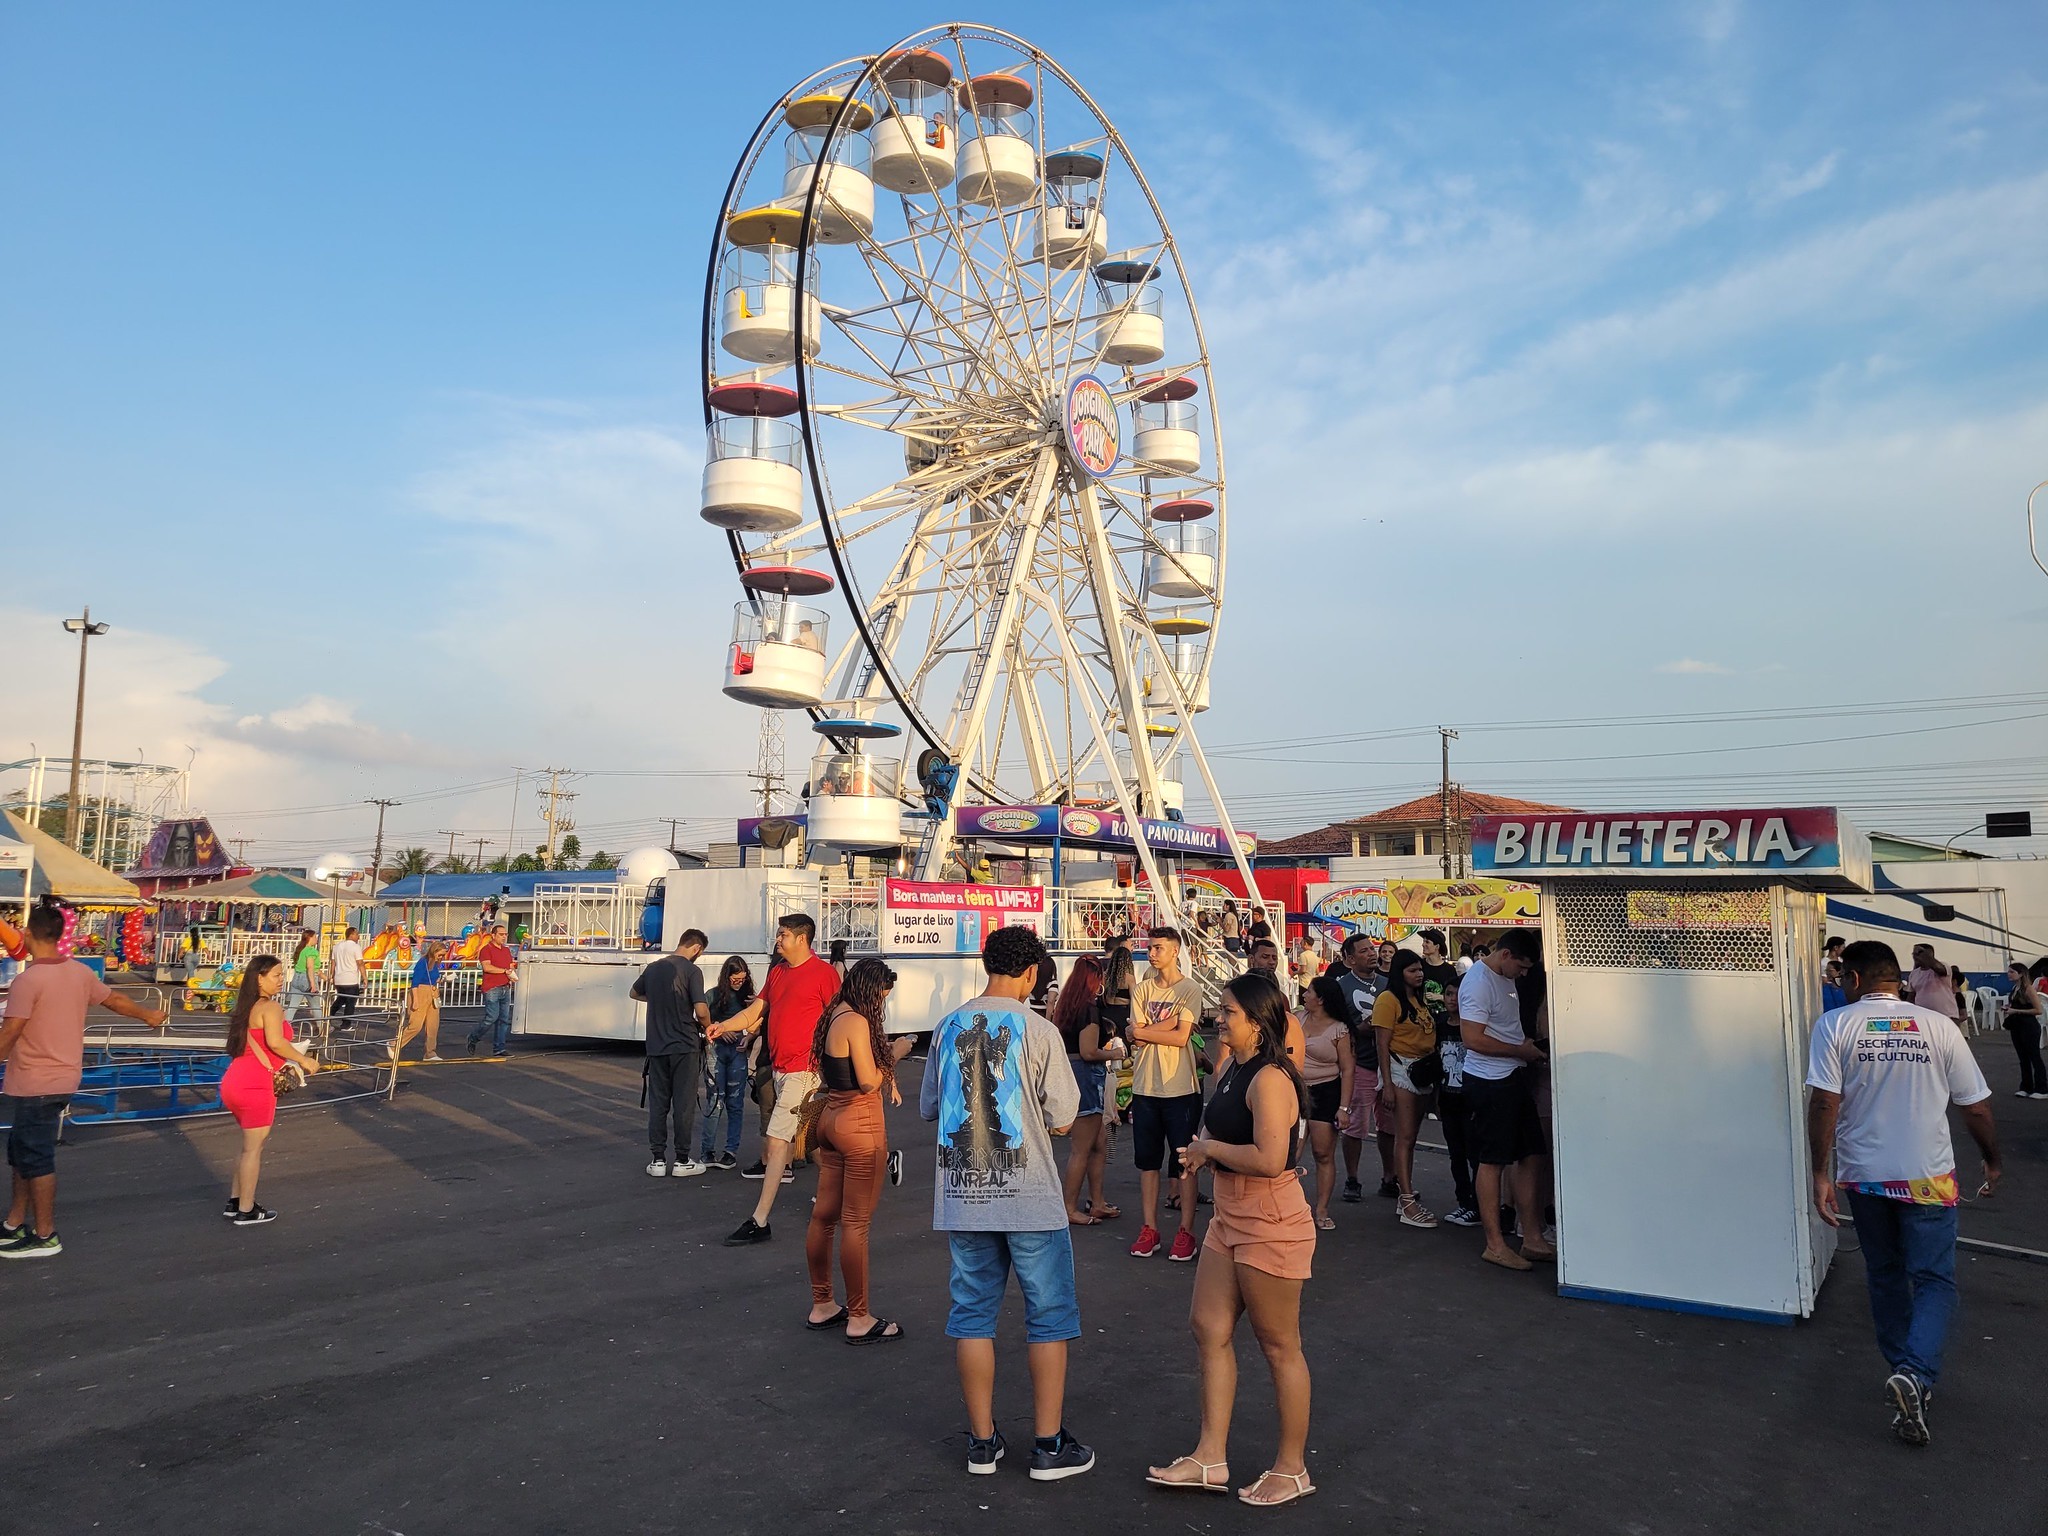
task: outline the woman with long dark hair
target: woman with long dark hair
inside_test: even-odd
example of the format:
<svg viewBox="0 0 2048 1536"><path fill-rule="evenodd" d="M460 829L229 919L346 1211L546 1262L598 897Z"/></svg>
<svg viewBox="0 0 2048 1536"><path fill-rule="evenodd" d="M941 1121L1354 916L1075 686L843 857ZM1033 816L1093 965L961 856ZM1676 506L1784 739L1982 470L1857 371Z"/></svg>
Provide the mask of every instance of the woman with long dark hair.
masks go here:
<svg viewBox="0 0 2048 1536"><path fill-rule="evenodd" d="M1106 970L1101 958L1084 954L1076 960L1065 985L1060 989L1052 1020L1061 1033L1082 1100L1072 1125L1063 1185L1068 1218L1072 1225L1093 1225L1121 1214L1103 1199L1103 1185L1107 1147L1104 1111L1106 1063L1119 1059L1125 1051L1120 1040L1105 1036L1099 1009ZM1090 1198L1084 1207L1081 1197L1085 1180Z"/></svg>
<svg viewBox="0 0 2048 1536"><path fill-rule="evenodd" d="M1309 1095L1308 1121L1315 1168L1314 1219L1318 1230L1331 1230L1336 1226L1328 1208L1336 1186L1338 1120L1350 1111L1355 1067L1351 1035L1358 1019L1342 987L1332 977L1315 976L1303 990L1303 1007L1300 1015L1304 1054L1302 1073Z"/></svg>
<svg viewBox="0 0 2048 1536"><path fill-rule="evenodd" d="M2003 1019L2004 1027L2010 1031L2020 1067L2020 1084L2018 1096L2036 1099L2048 1098L2048 1066L2044 1066L2042 1051L2043 1007L2039 987L2031 978L2025 964L2015 961L2007 969L2012 988Z"/></svg>
<svg viewBox="0 0 2048 1536"><path fill-rule="evenodd" d="M1424 1001L1425 963L1420 953L1399 950L1388 976L1389 984L1375 1001L1372 1013L1379 1077L1382 1124L1390 1117L1394 1126L1394 1177L1398 1187L1397 1216L1402 1225L1427 1229L1438 1227L1440 1220L1419 1201L1413 1186L1413 1155L1428 1089L1418 1085L1410 1074L1425 1057L1431 1066L1437 1062L1434 1020Z"/></svg>
<svg viewBox="0 0 2048 1536"><path fill-rule="evenodd" d="M741 1138L747 1084L749 1036L737 1035L716 1038L706 1069L708 1093L701 1138L700 1159L708 1168L729 1170L737 1167L737 1152ZM716 1026L735 1016L753 1000L755 989L751 969L743 956L731 955L726 959L707 998L710 1021ZM719 1110L725 1114L725 1151L715 1154L713 1139Z"/></svg>
<svg viewBox="0 0 2048 1536"><path fill-rule="evenodd" d="M220 1100L242 1129L242 1142L224 1215L238 1225L263 1224L275 1219L276 1213L255 1203L263 1145L274 1122L277 1104L275 1077L280 1068L289 1063L309 1075L318 1071L318 1064L292 1044L290 1025L277 999L286 986L288 972L277 956L266 954L253 957L247 966L229 1019L226 1053L230 1059L220 1083Z"/></svg>
<svg viewBox="0 0 2048 1536"><path fill-rule="evenodd" d="M848 1344L873 1344L903 1338L901 1325L872 1315L868 1293L869 1228L890 1163L881 1093L886 1088L891 1104L902 1103L894 1069L913 1043L908 1035L891 1042L885 1031L886 1004L897 974L879 959L863 957L850 967L837 994L826 1006L814 1036L811 1064L828 1096L819 1120L813 1156L821 1168L805 1244L813 1301L806 1327L818 1331L844 1324ZM843 1308L834 1302L831 1250L838 1233L839 1263L847 1298Z"/></svg>
<svg viewBox="0 0 2048 1536"><path fill-rule="evenodd" d="M1311 1381L1300 1340L1300 1292L1311 1271L1317 1231L1295 1170L1299 1121L1308 1109L1308 1092L1286 1051L1288 1012L1281 988L1263 973L1246 973L1223 985L1221 1022L1232 1053L1204 1116L1202 1132L1182 1156L1188 1170L1213 1169L1215 1206L1198 1263L1190 1318L1201 1366L1201 1434L1193 1453L1149 1469L1148 1482L1221 1494L1228 1490L1227 1441L1237 1382L1234 1336L1239 1317L1248 1315L1275 1382L1279 1439L1272 1467L1237 1494L1244 1503L1266 1506L1289 1503L1315 1492L1305 1464Z"/></svg>
<svg viewBox="0 0 2048 1536"><path fill-rule="evenodd" d="M311 1007L318 993L321 970L317 934L315 930L303 929L293 951L290 969L287 1003L293 1009Z"/></svg>

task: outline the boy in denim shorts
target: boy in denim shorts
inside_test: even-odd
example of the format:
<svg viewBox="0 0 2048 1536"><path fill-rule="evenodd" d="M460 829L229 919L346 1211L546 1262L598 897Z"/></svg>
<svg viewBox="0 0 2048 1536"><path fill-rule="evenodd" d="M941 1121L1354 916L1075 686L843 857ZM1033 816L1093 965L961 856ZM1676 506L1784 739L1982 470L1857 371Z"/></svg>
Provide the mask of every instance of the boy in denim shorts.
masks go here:
<svg viewBox="0 0 2048 1536"><path fill-rule="evenodd" d="M1014 1269L1025 1301L1029 1367L1033 1385L1035 1443L1028 1475L1035 1480L1060 1480L1092 1469L1095 1454L1066 1431L1062 1420L1068 1343L1081 1335L1073 1257L1060 1170L1053 1157L1050 1136L1067 1132L1079 1108L1079 1091L1056 1028L1027 1005L1045 949L1035 932L1017 925L991 932L981 950L988 981L984 993L947 1015L933 1031L919 1102L923 1118L939 1122L933 1227L948 1234L951 1257L949 1336L956 1340L956 1360L970 1425L969 1472L991 1475L1005 1455L1005 1443L994 1422L995 1334L1009 1275Z"/></svg>

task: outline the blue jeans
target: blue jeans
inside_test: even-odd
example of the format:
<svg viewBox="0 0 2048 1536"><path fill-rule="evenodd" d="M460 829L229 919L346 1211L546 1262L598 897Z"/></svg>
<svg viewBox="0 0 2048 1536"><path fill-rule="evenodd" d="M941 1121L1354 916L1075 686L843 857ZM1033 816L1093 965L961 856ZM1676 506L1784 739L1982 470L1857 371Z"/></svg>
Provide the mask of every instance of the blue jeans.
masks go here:
<svg viewBox="0 0 2048 1536"><path fill-rule="evenodd" d="M746 1045L740 1042L721 1040L715 1044L715 1053L707 1073L710 1088L707 1093L701 1150L701 1160L709 1161L715 1152L712 1139L717 1111L722 1107L725 1117L726 1154L736 1155L740 1143L748 1073Z"/></svg>
<svg viewBox="0 0 2048 1536"><path fill-rule="evenodd" d="M1892 1369L1913 1375L1924 1388L1938 1381L1946 1336L1959 1302L1955 1278L1955 1252L1958 1224L1956 1207L1915 1204L1848 1190L1847 1197L1865 1262L1870 1303L1879 1348Z"/></svg>
<svg viewBox="0 0 2048 1536"><path fill-rule="evenodd" d="M505 1053L513 1019L513 986L508 985L482 993L482 1020L468 1037L468 1044L473 1049L486 1033L492 1034L494 1054L501 1055Z"/></svg>
<svg viewBox="0 0 2048 1536"><path fill-rule="evenodd" d="M1056 1231L948 1233L951 1257L950 1291L952 1303L945 1332L954 1339L993 1339L1009 1273L1014 1267L1025 1302L1027 1343L1070 1341L1081 1335L1070 1230L1064 1226Z"/></svg>

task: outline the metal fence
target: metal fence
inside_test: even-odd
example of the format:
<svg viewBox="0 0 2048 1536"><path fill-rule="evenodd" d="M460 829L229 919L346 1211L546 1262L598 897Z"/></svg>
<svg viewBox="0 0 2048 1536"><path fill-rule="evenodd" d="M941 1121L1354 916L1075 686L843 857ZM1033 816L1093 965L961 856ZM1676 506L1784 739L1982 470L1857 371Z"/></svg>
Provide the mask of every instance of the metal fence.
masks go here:
<svg viewBox="0 0 2048 1536"><path fill-rule="evenodd" d="M527 945L540 948L630 948L639 945L640 921L648 892L644 885L566 884L536 885L533 914L528 926Z"/></svg>
<svg viewBox="0 0 2048 1536"><path fill-rule="evenodd" d="M379 967L365 970L361 1002L365 1007L380 1008L402 1007L411 990L410 969ZM452 966L443 969L438 986L442 1006L446 1008L481 1007L481 968Z"/></svg>

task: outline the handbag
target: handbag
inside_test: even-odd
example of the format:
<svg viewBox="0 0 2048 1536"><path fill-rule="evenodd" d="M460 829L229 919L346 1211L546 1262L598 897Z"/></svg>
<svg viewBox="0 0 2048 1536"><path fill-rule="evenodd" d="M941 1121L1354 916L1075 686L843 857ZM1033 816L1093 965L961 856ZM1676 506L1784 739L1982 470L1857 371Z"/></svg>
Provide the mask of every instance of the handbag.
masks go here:
<svg viewBox="0 0 2048 1536"><path fill-rule="evenodd" d="M1433 1091L1442 1084L1445 1078L1445 1072L1439 1053L1432 1051L1407 1063L1406 1074L1418 1095Z"/></svg>
<svg viewBox="0 0 2048 1536"><path fill-rule="evenodd" d="M294 1064L282 1060L271 1066L271 1058L251 1036L248 1046L256 1052L260 1063L271 1067L271 1081L274 1094L283 1096L304 1085L305 1079L300 1071Z"/></svg>

